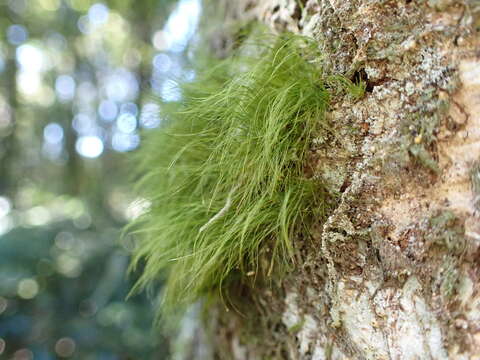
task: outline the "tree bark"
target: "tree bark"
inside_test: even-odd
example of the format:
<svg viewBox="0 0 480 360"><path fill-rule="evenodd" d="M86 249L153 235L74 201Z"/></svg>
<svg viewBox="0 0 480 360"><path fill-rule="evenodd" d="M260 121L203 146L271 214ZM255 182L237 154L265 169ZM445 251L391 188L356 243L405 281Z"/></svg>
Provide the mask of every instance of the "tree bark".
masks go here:
<svg viewBox="0 0 480 360"><path fill-rule="evenodd" d="M345 96L333 100L329 114L336 135L328 151L312 144L312 159L317 175L342 195L339 204L325 223L318 223L313 230L315 241L296 244L299 261L295 270L282 281L252 290L245 309L227 311L221 306L209 310L209 329L213 328L212 348L219 359L480 359L480 212L480 2L474 1L429 0L307 0L236 1L233 16L237 17L243 6L245 16L261 20L277 31L288 30L313 36L324 50L326 71L366 82L366 94L359 102Z"/></svg>

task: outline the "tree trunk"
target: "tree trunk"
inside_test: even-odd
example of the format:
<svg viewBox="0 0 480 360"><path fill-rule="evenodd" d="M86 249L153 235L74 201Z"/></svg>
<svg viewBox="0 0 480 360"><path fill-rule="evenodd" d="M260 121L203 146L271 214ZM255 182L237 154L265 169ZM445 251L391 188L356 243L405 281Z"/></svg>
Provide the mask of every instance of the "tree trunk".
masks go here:
<svg viewBox="0 0 480 360"><path fill-rule="evenodd" d="M16 120L16 110L18 105L16 80L17 74L17 69L15 57L15 48L9 45L6 60L5 72L3 80L4 89L2 89L5 95L5 99L0 99L0 115L3 119L0 119L0 150L0 194L12 195L14 193L13 189L17 186L12 175L14 173L12 163L16 160L17 144L16 131L17 127Z"/></svg>
<svg viewBox="0 0 480 360"><path fill-rule="evenodd" d="M213 332L212 348L219 359L480 359L480 102L480 5L479 1L423 0L269 0L235 1L231 16L236 18L241 13L258 19L278 31L288 30L313 36L324 50L327 71L366 82L366 96L355 101L347 96L333 101L329 114L336 138L329 151L314 148L313 164L318 175L341 194L341 200L326 222L314 227L314 242L296 244L299 260L295 270L280 282L252 289L247 305L228 312L223 306L208 310L209 329ZM193 345L209 354L197 341Z"/></svg>

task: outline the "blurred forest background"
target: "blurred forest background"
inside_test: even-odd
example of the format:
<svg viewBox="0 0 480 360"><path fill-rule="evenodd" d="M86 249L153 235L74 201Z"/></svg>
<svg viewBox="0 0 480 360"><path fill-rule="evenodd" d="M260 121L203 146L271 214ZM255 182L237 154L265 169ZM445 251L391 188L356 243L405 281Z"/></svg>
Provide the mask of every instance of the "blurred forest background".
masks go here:
<svg viewBox="0 0 480 360"><path fill-rule="evenodd" d="M167 102L179 100L181 95L175 86L175 79L191 80L195 77L191 47L201 11L200 0L41 0L0 0L0 351L0 359L43 360L62 358L83 359L164 359L168 354L168 339L151 329L155 303L144 294L125 299L135 278L126 276L132 239L120 237L122 226L141 212L145 205L142 199L135 198L128 176L128 153L141 146L139 133L157 127L161 121L157 114L156 96Z"/></svg>

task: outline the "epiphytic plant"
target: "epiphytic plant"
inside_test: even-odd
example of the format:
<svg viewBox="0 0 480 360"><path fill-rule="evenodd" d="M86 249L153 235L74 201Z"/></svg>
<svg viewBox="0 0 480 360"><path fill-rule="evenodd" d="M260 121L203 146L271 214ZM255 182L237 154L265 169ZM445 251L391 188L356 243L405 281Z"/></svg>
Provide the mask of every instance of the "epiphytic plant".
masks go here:
<svg viewBox="0 0 480 360"><path fill-rule="evenodd" d="M317 43L304 37L286 34L277 37L263 37L250 48L250 52L240 49L228 59L190 83L181 84L182 101L160 104L163 122L160 128L147 134L142 147L137 154L140 193L151 202L151 208L132 225L140 237L131 266L143 263L143 272L137 284L138 289L164 276L166 282L164 301L169 305L193 301L204 294L222 290L233 274L250 275L259 270L259 251L269 248L270 259L265 273L271 272L274 264L292 264L294 253L293 240L306 233L313 217L323 217L332 199L321 182L306 171L311 141L314 136L328 136L329 126L325 116L330 95L325 86Z"/></svg>

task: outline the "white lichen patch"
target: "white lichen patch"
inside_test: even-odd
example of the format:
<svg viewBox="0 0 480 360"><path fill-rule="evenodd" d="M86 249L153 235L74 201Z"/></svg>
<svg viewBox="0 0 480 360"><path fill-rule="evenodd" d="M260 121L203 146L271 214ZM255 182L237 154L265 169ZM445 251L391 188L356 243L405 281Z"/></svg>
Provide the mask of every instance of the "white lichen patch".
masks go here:
<svg viewBox="0 0 480 360"><path fill-rule="evenodd" d="M388 345L382 332L379 326L377 317L373 310L371 303L370 294L366 291L361 291L354 289L346 288L345 282L340 281L337 291L338 297L337 306L339 307L338 311L341 317L341 323L351 342L361 353L365 358L372 359L388 359Z"/></svg>
<svg viewBox="0 0 480 360"><path fill-rule="evenodd" d="M295 326L300 323L301 319L300 310L297 303L298 294L295 292L289 292L285 298L285 310L282 316L282 321L287 328L289 329Z"/></svg>
<svg viewBox="0 0 480 360"><path fill-rule="evenodd" d="M312 345L316 343L315 339L316 340L319 334L319 325L311 315L306 314L303 321L303 325L297 334L297 338L299 343L299 351L301 355L305 355L309 352L311 348L315 348Z"/></svg>
<svg viewBox="0 0 480 360"><path fill-rule="evenodd" d="M289 331L294 336L295 340L296 356L299 356L299 359L320 360L344 360L349 358L333 343L327 332L327 328L321 326L315 318L320 312L321 302L309 298L310 303L319 308L317 313L305 313L303 309L299 307L298 301L299 299L299 294L295 292L288 292L285 298L285 309L282 315L282 321Z"/></svg>
<svg viewBox="0 0 480 360"><path fill-rule="evenodd" d="M346 360L350 358L344 354L338 347L332 344L328 347L325 347L323 344L327 343L326 338L325 341L317 341L314 348L311 358L307 358L310 360Z"/></svg>
<svg viewBox="0 0 480 360"><path fill-rule="evenodd" d="M420 285L418 281L415 277L410 277L407 281L402 289L398 290L390 288L383 289L378 292L374 300L375 306L375 311L383 320L387 326L383 327L385 336L387 340L388 355L390 359L406 360L427 359L447 359L448 357L443 346L443 341L440 327L435 315L428 307L420 292Z"/></svg>

